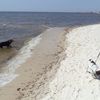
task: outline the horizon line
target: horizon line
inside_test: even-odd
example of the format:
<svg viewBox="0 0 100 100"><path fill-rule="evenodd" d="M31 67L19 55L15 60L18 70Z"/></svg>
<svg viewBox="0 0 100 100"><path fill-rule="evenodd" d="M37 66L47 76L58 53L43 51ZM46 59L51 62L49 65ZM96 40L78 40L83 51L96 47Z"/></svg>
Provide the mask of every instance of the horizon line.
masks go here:
<svg viewBox="0 0 100 100"><path fill-rule="evenodd" d="M27 12L32 13L100 13L100 11L0 11L1 12L24 12L29 13Z"/></svg>

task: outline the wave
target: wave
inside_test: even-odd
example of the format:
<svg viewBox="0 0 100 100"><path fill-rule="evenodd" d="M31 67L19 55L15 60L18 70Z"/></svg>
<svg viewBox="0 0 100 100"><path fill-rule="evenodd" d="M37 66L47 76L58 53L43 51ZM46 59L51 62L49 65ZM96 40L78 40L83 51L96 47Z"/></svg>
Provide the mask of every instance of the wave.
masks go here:
<svg viewBox="0 0 100 100"><path fill-rule="evenodd" d="M7 71L3 73L0 74L0 87L4 86L5 85L10 82L18 76L18 74L15 74L16 69L21 66L21 64L25 63L27 59L31 57L32 53L32 51L35 47L36 46L40 43L41 37L41 35L40 35L36 37L31 39L25 46L20 49L17 55L7 62L7 68L6 66L7 70Z"/></svg>

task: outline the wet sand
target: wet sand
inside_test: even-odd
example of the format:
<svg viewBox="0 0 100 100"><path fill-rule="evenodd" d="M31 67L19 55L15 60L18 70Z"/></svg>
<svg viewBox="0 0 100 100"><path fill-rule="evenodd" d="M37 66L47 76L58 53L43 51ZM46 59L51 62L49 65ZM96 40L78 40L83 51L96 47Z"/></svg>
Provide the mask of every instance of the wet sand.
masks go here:
<svg viewBox="0 0 100 100"><path fill-rule="evenodd" d="M45 83L45 81L47 81L46 73L52 69L53 67L56 68L60 66L53 66L59 64L59 61L65 56L60 56L64 53L62 53L64 50L64 46L65 34L69 31L66 29L65 31L65 28L51 28L42 33L42 38L39 44L33 49L32 50L32 56L23 64L17 69L16 74L20 75L10 83L5 86L1 88L0 89L0 98L3 100L40 100L37 97L38 93L41 93L41 98L43 97L42 92L44 91L43 87L41 88Z"/></svg>
<svg viewBox="0 0 100 100"><path fill-rule="evenodd" d="M26 43L28 42L26 41L29 41L31 37L25 37L21 38L14 38L14 42L11 44L12 48L8 48L6 47L0 48L0 72L2 73L4 68L5 69L6 69L6 65L5 67L6 62L10 60L11 59L16 56L19 51L24 45Z"/></svg>

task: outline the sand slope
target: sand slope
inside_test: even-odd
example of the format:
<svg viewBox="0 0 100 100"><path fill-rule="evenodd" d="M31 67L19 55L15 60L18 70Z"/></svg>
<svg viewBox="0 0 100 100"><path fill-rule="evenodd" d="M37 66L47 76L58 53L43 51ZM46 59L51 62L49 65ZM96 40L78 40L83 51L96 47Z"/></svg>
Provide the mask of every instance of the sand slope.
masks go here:
<svg viewBox="0 0 100 100"><path fill-rule="evenodd" d="M66 49L65 54L66 52L66 56L65 60L62 61L59 69L57 73L56 74L55 78L52 82L51 81L49 86L50 92L41 100L100 100L100 80L92 79L94 78L90 75L92 74L87 73L88 61L88 59L93 58L94 61L100 50L100 25L91 25L89 26L88 26L77 28L73 30L68 34L66 36ZM97 64L100 65L100 59L98 59Z"/></svg>

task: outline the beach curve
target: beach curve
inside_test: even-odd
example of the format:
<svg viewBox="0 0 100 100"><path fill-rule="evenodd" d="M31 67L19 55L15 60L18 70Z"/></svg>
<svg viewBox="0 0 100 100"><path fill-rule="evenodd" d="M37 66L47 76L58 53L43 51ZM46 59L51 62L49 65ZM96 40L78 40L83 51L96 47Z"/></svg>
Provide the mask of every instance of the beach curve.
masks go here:
<svg viewBox="0 0 100 100"><path fill-rule="evenodd" d="M28 59L25 63L21 64L21 67L18 68L16 72L19 76L11 82L3 87L1 87L0 94L1 94L0 96L2 99L3 100L19 100L23 98L24 98L25 94L27 96L32 93L31 92L30 87L31 87L35 84L37 80L41 80L43 73L45 73L50 70L52 69L52 65L55 65L58 60L58 54L59 54L64 50L64 46L63 42L64 44L65 35L67 32L66 33L65 28L60 28L54 27L56 28L51 28L46 30L46 31L42 33L41 42L31 51L33 52L31 57L29 58ZM37 87L39 85L38 83Z"/></svg>
<svg viewBox="0 0 100 100"><path fill-rule="evenodd" d="M100 51L100 24L96 24L96 25L83 26L83 27L76 28L69 32L70 33L66 35L66 42L67 46L65 51L66 57L62 62L61 60L60 66L58 70L54 79L54 80L51 81L48 87L49 87L49 93L46 94L44 98L40 99L36 99L39 100L99 100L100 98L100 80L96 79L93 78L91 74L87 72L88 65L89 59L91 59L95 60L97 56ZM98 65L100 65L100 57L97 62ZM28 100L27 98L26 100Z"/></svg>

